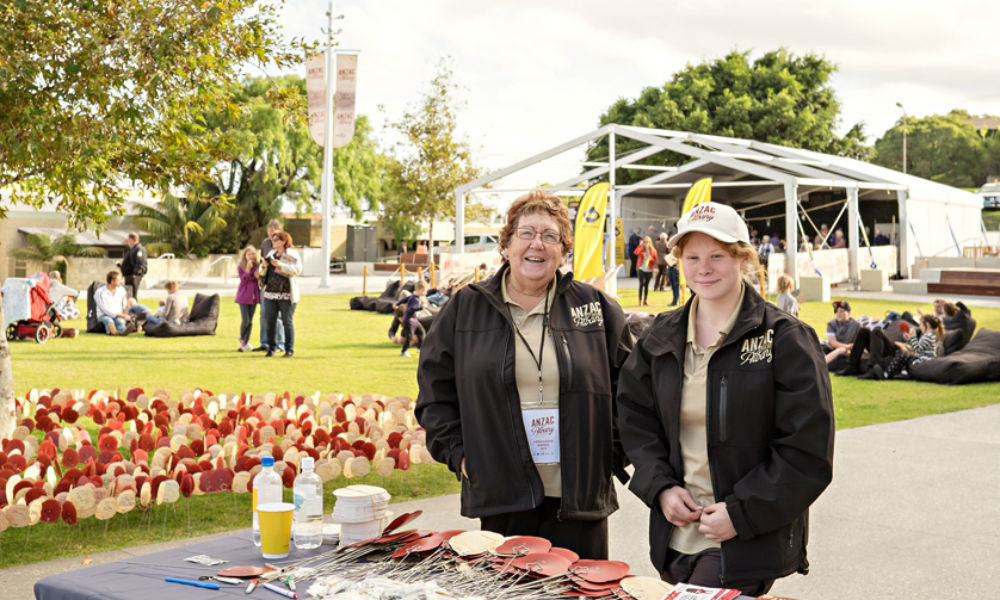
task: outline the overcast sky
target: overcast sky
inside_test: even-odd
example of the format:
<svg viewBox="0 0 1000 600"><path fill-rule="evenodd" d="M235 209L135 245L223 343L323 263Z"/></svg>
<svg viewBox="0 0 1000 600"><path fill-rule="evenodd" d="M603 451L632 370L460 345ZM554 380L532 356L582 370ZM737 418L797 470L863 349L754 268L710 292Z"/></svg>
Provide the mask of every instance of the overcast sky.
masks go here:
<svg viewBox="0 0 1000 600"><path fill-rule="evenodd" d="M476 162L490 170L508 165L596 128L600 114L619 97L635 98L644 86L661 85L686 64L717 59L732 50L751 51L751 59L783 46L798 54L817 52L839 67L831 82L842 107L841 132L863 120L872 143L901 116L897 100L912 117L946 113L956 107L978 114L1000 114L1000 42L995 28L1000 21L1000 2L949 0L846 0L817 2L784 0L601 1L587 0L339 0L335 12L343 14L341 47L361 49L358 70L358 111L381 125L380 104L393 119L420 99L441 58L449 55L465 104L459 115L459 127L475 150ZM319 38L326 22L327 0L286 0L282 21L286 34ZM554 181L553 173L544 173L539 181ZM579 169L565 160L569 173Z"/></svg>

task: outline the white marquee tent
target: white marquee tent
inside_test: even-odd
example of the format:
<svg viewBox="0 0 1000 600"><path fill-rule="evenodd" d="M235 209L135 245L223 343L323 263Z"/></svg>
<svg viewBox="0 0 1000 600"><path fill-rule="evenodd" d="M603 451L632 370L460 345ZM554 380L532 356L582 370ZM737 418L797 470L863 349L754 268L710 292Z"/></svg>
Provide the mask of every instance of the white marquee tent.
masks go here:
<svg viewBox="0 0 1000 600"><path fill-rule="evenodd" d="M962 246L982 243L982 200L975 194L854 159L846 158L756 141L682 132L610 124L475 180L456 189L456 239L462 252L464 205L469 194L504 192L495 182L511 174L535 166L552 157L608 137L610 154L606 163L582 163L582 167L593 167L571 178L545 188L555 193L580 192L580 186L599 178L608 178L612 188L607 211L618 219L629 206L675 220L690 185L704 177L712 177L712 200L732 205L745 214L771 206L784 221L783 240L798 240L802 234L812 237L815 225L809 217L811 196L835 197L847 216L842 229L847 233L850 281L859 280L859 247L864 244L858 223L860 206L896 209L892 213L898 224L900 260L904 273L916 256L962 256ZM637 161L666 151L691 159L677 168L640 165ZM616 169L646 169L655 174L629 185L615 185ZM788 243L785 256L787 272L797 263L798 243ZM615 156L615 140L619 137L633 141L627 154Z"/></svg>

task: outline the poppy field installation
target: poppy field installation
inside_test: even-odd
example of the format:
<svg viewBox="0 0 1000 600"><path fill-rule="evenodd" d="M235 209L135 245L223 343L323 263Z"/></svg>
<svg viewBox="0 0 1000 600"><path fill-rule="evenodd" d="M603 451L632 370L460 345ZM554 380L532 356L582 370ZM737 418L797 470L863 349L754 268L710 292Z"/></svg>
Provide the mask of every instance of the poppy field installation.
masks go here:
<svg viewBox="0 0 1000 600"><path fill-rule="evenodd" d="M433 463L424 445L423 432L416 425L410 398L373 395L292 396L288 394L228 395L196 390L174 398L162 390L148 395L136 387L121 398L103 391L33 390L18 400L19 424L11 438L0 440L0 531L60 520L71 526L90 518L105 521L126 513L205 494L224 492L247 493L261 467L260 456L273 456L284 487L290 489L303 457L313 457L317 474L326 482L337 477L356 478L373 471L386 478L396 470L408 470L411 463Z"/></svg>

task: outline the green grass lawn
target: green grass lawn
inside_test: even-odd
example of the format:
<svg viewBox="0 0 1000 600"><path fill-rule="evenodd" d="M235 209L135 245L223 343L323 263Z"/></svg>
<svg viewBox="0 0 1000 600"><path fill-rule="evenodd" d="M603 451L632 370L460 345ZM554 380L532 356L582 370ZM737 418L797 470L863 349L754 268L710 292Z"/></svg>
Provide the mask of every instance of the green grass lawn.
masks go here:
<svg viewBox="0 0 1000 600"><path fill-rule="evenodd" d="M81 334L76 339L54 339L43 345L21 340L10 344L16 394L23 396L31 388L68 388L117 390L123 394L128 388L165 389L175 394L196 388L227 392L353 393L416 396L416 357L404 359L386 337L390 316L348 309L349 294L304 297L296 311L296 358L264 358L262 353L237 353L239 312L231 298L223 298L217 335L168 339ZM107 523L85 518L77 528L58 523L6 530L0 537L0 567L245 527L249 524L249 494L212 494L117 517ZM832 377L837 426L842 429L1000 403L1000 382L957 387L906 381L872 382L836 376ZM442 465L414 465L413 469L384 478L373 473L360 480L335 479L327 483L327 492L351 483L363 482L388 488L395 501L458 492L458 484ZM850 299L854 315L882 316L890 309L915 311L918 306L930 311L930 305ZM650 307L638 307L636 290L621 290L621 303L626 310L667 311L670 292L652 292ZM829 303L804 303L800 316L822 334L833 313ZM980 327L1000 330L1000 309L972 308ZM66 326L83 329L83 320L66 322Z"/></svg>
<svg viewBox="0 0 1000 600"><path fill-rule="evenodd" d="M352 294L306 296L296 310L296 355L294 359L264 358L262 353L236 352L240 313L231 298L223 298L217 335L167 339L133 335L126 338L84 333L74 339L54 339L42 345L27 340L10 343L16 394L22 395L32 388L70 388L120 390L136 387L152 390L163 388L174 394L197 388L221 392L263 393L268 391L310 394L315 392L372 393L415 397L417 390L415 375L417 358L399 358L397 348L386 337L390 316L364 311L349 311L348 300ZM833 388L839 428L846 428L986 405L1000 402L1000 383L969 385L958 387L906 381L868 382L833 376ZM922 304L851 298L852 315L882 316L889 310L931 310L930 302ZM625 310L656 312L669 309L670 292L652 292L650 307L637 306L637 290L621 290L621 303ZM833 313L829 303L809 302L803 304L800 316L822 334ZM979 326L1000 331L1000 309L972 307ZM83 328L83 320L68 321L66 326Z"/></svg>

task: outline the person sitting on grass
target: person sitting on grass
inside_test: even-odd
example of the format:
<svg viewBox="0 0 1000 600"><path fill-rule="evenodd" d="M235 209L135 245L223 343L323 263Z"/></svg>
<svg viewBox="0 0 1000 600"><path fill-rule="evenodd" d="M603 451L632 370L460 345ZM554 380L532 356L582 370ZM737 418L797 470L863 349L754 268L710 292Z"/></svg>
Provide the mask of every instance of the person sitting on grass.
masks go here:
<svg viewBox="0 0 1000 600"><path fill-rule="evenodd" d="M128 312L138 321L142 321L146 324L155 325L165 321L176 324L181 324L187 307L187 299L179 289L179 283L171 280L165 284L167 298L159 301L159 307L156 312L143 305L136 303L134 299L130 299Z"/></svg>
<svg viewBox="0 0 1000 600"><path fill-rule="evenodd" d="M908 369L913 366L943 355L943 348L944 328L940 319L932 315L923 315L920 320L919 333L908 328L903 332L904 342L895 342L896 350L888 360L881 362L872 360L869 370L858 378L876 380L889 379L906 374Z"/></svg>
<svg viewBox="0 0 1000 600"><path fill-rule="evenodd" d="M135 331L135 324L131 322L127 307L128 295L122 283L122 274L117 270L106 273L106 284L97 289L94 295L97 319L104 327L108 335L127 335Z"/></svg>
<svg viewBox="0 0 1000 600"><path fill-rule="evenodd" d="M821 341L821 345L826 355L826 362L829 366L837 358L844 355L851 350L851 346L861 328L857 320L853 319L850 314L851 309L849 302L845 300L832 302L835 313L835 318L830 320L827 325L826 339Z"/></svg>

